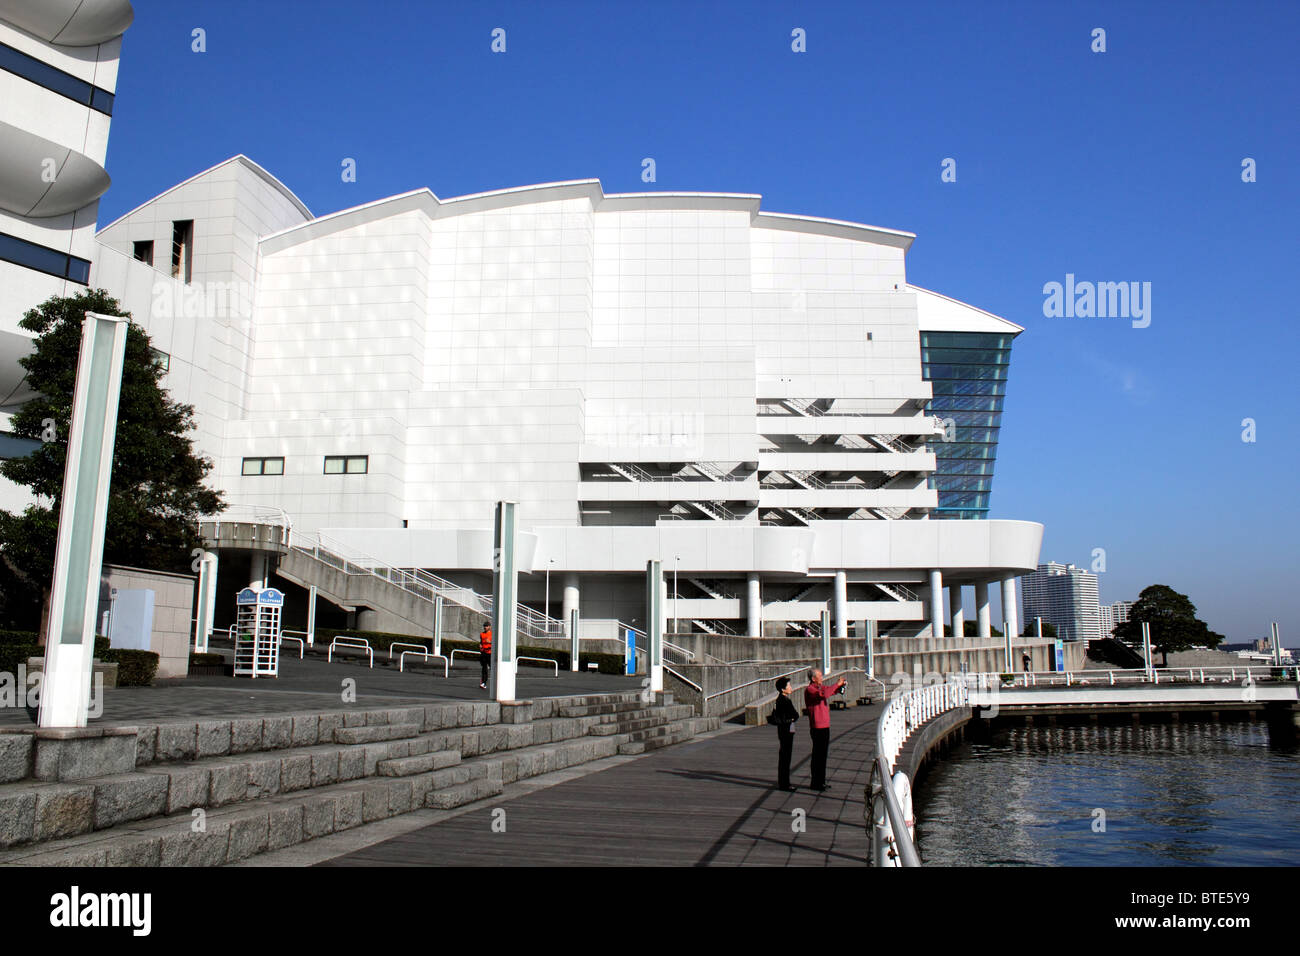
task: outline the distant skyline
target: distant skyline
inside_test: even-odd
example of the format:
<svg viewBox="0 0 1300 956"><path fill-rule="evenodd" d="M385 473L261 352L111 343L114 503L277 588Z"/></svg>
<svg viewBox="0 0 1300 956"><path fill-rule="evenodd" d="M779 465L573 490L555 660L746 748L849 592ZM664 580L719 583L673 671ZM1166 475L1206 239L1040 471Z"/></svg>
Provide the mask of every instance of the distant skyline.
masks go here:
<svg viewBox="0 0 1300 956"><path fill-rule="evenodd" d="M1187 593L1211 628L1235 642L1264 638L1277 619L1286 646L1300 646L1300 619L1291 600L1300 528L1292 503L1300 447L1294 366L1300 347L1295 314L1300 88L1292 49L1300 18L1294 3L919 4L883 11L860 4L500 3L485 7L416 3L197 2L183 5L137 0L135 23L125 36L107 165L114 184L99 205L101 226L172 185L241 152L284 181L318 215L425 186L443 197L556 180L599 178L607 192L697 190L762 193L765 210L859 221L918 234L908 257L908 279L1024 325L1014 348L990 517L1040 521L1047 527L1040 559L1093 569L1094 549L1104 549L1101 603L1134 599L1150 583ZM1146 318L1048 317L1045 285L1075 281L1151 284ZM505 29L505 53L491 52L493 29ZM643 159L655 159L656 182L642 182ZM344 159L356 161L356 182L340 177ZM794 29L806 35L806 53L791 50ZM1095 29L1105 29L1105 52L1093 52ZM1255 441L1243 442L1244 419L1254 420ZM195 29L202 29L206 52L193 52ZM1242 182L1247 158L1258 181Z"/></svg>

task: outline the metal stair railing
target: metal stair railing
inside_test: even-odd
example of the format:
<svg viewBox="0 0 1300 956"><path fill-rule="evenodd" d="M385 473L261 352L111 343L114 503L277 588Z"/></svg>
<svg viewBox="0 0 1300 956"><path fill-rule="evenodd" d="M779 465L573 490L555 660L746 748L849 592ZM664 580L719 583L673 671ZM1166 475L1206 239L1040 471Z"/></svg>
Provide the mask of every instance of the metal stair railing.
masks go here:
<svg viewBox="0 0 1300 956"><path fill-rule="evenodd" d="M492 597L477 592L422 569L401 569L392 567L375 558L317 532L313 538L298 532L291 532L289 540L290 547L346 574L369 574L431 603L439 596L478 614L490 617L493 609ZM519 631L533 637L557 637L563 635L563 623L519 603L517 610Z"/></svg>
<svg viewBox="0 0 1300 956"><path fill-rule="evenodd" d="M692 500L687 503L705 513L718 520L736 520L736 515L720 503L708 501Z"/></svg>
<svg viewBox="0 0 1300 956"><path fill-rule="evenodd" d="M919 600L918 595L910 589L900 584L886 584L875 581L875 586L889 596L894 600L902 602L914 602Z"/></svg>

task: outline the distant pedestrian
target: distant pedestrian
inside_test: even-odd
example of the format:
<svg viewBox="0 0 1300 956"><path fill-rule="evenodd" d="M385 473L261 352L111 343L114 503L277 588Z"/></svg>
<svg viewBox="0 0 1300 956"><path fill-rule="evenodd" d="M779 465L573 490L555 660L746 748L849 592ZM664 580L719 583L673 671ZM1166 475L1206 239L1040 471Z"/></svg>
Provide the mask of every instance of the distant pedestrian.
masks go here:
<svg viewBox="0 0 1300 956"><path fill-rule="evenodd" d="M1022 668L1025 673L1029 673L1031 669L1031 654L1027 649L1022 652Z"/></svg>
<svg viewBox="0 0 1300 956"><path fill-rule="evenodd" d="M778 768L778 789L793 793L797 788L790 784L790 771L794 734L794 725L800 717L791 700L792 688L789 676L782 676L775 681L778 694L774 710L767 721L777 727L779 747Z"/></svg>
<svg viewBox="0 0 1300 956"><path fill-rule="evenodd" d="M810 720L810 731L812 742L811 773L811 790L824 793L830 789L826 782L826 765L829 747L829 735L830 721L828 699L847 685L843 677L834 685L823 684L824 676L819 669L813 669L810 674L811 679L805 690L805 708Z"/></svg>
<svg viewBox="0 0 1300 956"><path fill-rule="evenodd" d="M480 688L486 689L491 664L492 650L492 629L490 624L486 624L480 634L480 654L481 676Z"/></svg>

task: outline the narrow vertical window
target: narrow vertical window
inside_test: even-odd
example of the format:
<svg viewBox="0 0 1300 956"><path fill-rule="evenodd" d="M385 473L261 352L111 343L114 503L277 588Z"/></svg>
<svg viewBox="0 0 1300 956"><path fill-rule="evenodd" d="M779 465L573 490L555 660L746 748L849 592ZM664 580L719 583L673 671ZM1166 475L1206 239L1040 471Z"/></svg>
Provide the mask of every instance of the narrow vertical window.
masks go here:
<svg viewBox="0 0 1300 956"><path fill-rule="evenodd" d="M186 220L173 222L172 257L172 277L181 279L186 283L190 283L192 276L193 244L193 220Z"/></svg>

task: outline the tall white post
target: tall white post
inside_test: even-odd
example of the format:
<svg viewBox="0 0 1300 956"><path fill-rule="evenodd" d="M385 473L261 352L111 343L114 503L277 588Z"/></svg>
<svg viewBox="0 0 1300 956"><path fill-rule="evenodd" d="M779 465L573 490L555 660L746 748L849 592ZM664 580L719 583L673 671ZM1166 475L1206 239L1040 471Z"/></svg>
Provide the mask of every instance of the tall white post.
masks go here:
<svg viewBox="0 0 1300 956"><path fill-rule="evenodd" d="M494 527L493 580L493 606L492 617L493 631L492 674L494 699L501 703L515 700L517 655L517 570L515 562L516 515L517 502L499 501L496 506Z"/></svg>
<svg viewBox="0 0 1300 956"><path fill-rule="evenodd" d="M317 586L311 585L308 590L308 598L307 637L306 642L308 646L314 646L314 636L316 625L317 597L318 593Z"/></svg>
<svg viewBox="0 0 1300 956"><path fill-rule="evenodd" d="M989 581L976 582L975 588L977 623L977 633L980 638L991 639L991 625L990 594Z"/></svg>
<svg viewBox="0 0 1300 956"><path fill-rule="evenodd" d="M433 651L434 656L441 656L441 645L444 622L444 599L442 595L435 595L434 603L432 629Z"/></svg>
<svg viewBox="0 0 1300 956"><path fill-rule="evenodd" d="M579 671L579 659L580 647L579 640L580 627L579 612L576 608L571 611L568 626L570 637L571 672Z"/></svg>
<svg viewBox="0 0 1300 956"><path fill-rule="evenodd" d="M835 573L834 582L835 630L835 638L848 638L847 605L847 575L845 571L841 570Z"/></svg>
<svg viewBox="0 0 1300 956"><path fill-rule="evenodd" d="M1012 636L1019 636L1018 604L1016 594L1016 578L1012 576L1002 580L1002 593L1003 617L1010 627Z"/></svg>
<svg viewBox="0 0 1300 956"><path fill-rule="evenodd" d="M868 619L865 623L866 627L865 648L865 669L868 677L875 678L874 667L874 643L877 636L878 622L873 619Z"/></svg>
<svg viewBox="0 0 1300 956"><path fill-rule="evenodd" d="M761 593L761 582L759 573L750 572L747 577L747 600L746 605L748 621L747 631L750 637L761 637L763 633Z"/></svg>
<svg viewBox="0 0 1300 956"><path fill-rule="evenodd" d="M200 653L207 652L209 648L209 640L213 626L215 615L216 587L218 568L218 555L213 552L205 552L200 559L199 578L197 585L198 595L198 603L196 611L195 634L195 650Z"/></svg>
<svg viewBox="0 0 1300 956"><path fill-rule="evenodd" d="M824 676L829 673L831 664L831 651L830 614L829 610L822 610L821 615L821 631L820 636L821 658L821 669Z"/></svg>
<svg viewBox="0 0 1300 956"><path fill-rule="evenodd" d="M44 677L39 702L38 727L86 727L93 662L93 643L101 574L109 490L128 322L127 318L86 313L82 330L68 440L45 649Z"/></svg>
<svg viewBox="0 0 1300 956"><path fill-rule="evenodd" d="M948 585L948 600L952 634L957 639L964 638L964 611L962 595L962 586L958 584Z"/></svg>
<svg viewBox="0 0 1300 956"><path fill-rule="evenodd" d="M930 614L933 638L944 638L944 597L941 571L934 569L929 572L929 582Z"/></svg>
<svg viewBox="0 0 1300 956"><path fill-rule="evenodd" d="M1152 677L1154 669L1153 652L1150 631L1150 626L1148 622L1141 622L1140 626L1143 646L1143 652L1145 660L1145 672L1148 679Z"/></svg>
<svg viewBox="0 0 1300 956"><path fill-rule="evenodd" d="M1271 646L1273 662L1274 666L1281 667L1282 661L1279 626L1277 622L1271 622Z"/></svg>
<svg viewBox="0 0 1300 956"><path fill-rule="evenodd" d="M647 561L646 592L646 609L647 663L649 682L649 688L652 693L659 693L663 691L663 649L665 618L664 611L664 578L661 560L654 559Z"/></svg>
<svg viewBox="0 0 1300 956"><path fill-rule="evenodd" d="M1013 642L1011 622L1004 620L1003 624L1004 636L1004 672L1015 674L1015 669L1013 663Z"/></svg>

